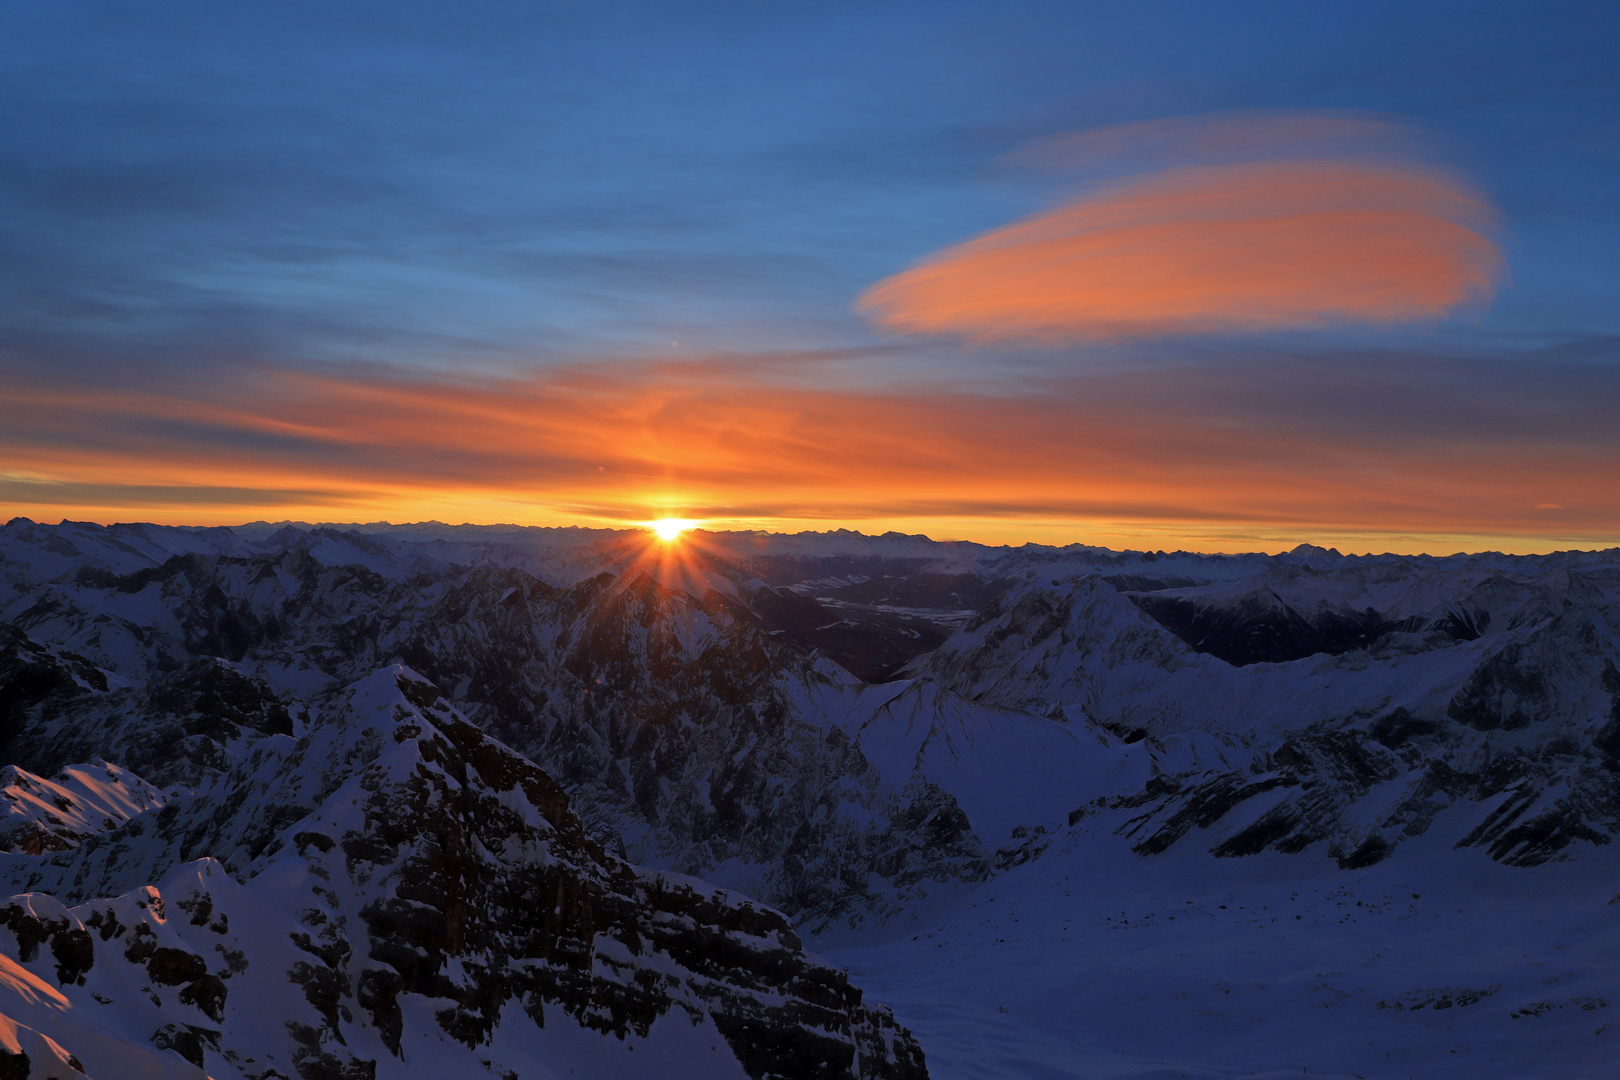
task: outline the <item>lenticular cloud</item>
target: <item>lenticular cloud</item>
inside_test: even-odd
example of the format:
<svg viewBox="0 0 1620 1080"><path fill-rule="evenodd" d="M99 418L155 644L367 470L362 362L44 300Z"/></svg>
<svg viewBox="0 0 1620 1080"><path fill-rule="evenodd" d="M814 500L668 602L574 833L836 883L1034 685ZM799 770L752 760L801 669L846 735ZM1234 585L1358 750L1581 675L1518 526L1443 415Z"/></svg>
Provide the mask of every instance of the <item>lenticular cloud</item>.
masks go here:
<svg viewBox="0 0 1620 1080"><path fill-rule="evenodd" d="M1494 212L1467 184L1444 172L1399 163L1321 159L1231 163L1166 169L1111 184L1058 207L970 239L868 289L858 306L889 331L952 335L977 340L1094 340L1358 323L1389 325L1436 319L1490 298L1503 264L1496 247L1486 234Z"/></svg>

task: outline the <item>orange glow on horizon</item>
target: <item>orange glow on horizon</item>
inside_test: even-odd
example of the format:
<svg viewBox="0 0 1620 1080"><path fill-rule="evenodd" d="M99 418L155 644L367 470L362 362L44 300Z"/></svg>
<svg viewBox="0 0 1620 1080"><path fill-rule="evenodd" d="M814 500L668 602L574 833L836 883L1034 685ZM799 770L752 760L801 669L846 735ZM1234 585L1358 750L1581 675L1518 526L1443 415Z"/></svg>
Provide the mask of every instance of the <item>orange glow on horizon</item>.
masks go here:
<svg viewBox="0 0 1620 1080"><path fill-rule="evenodd" d="M1481 382L1471 364L1467 380L1393 361L1382 367L1280 361L1091 373L991 396L937 389L844 391L772 384L742 362L565 368L526 379L454 384L401 377L337 378L278 372L248 382L192 381L137 390L71 389L0 374L0 515L210 525L256 520L505 522L648 529L645 506L680 506L706 529L887 529L990 542L1080 542L1154 549L1273 550L1308 541L1360 551L1544 550L1610 546L1620 539L1620 507L1602 494L1620 489L1620 434L1611 422L1616 389L1583 381L1576 393L1540 371L1503 367Z"/></svg>

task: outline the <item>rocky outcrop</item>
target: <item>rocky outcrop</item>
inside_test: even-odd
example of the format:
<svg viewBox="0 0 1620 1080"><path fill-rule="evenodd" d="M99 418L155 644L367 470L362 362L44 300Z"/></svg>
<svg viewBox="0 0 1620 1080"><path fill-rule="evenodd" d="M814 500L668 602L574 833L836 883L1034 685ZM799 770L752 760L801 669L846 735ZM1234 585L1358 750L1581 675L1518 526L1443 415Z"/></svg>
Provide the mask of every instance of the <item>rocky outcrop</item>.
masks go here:
<svg viewBox="0 0 1620 1080"><path fill-rule="evenodd" d="M5 864L14 882L36 890L0 909L17 961L61 988L72 1006L135 1041L173 1050L202 1068L317 1079L403 1074L424 1040L465 1048L465 1061L489 1060L497 1075L521 1076L551 1031L585 1028L628 1053L676 1025L707 1031L749 1077L924 1077L922 1052L884 1008L867 1004L842 973L808 956L785 916L736 894L682 876L636 868L592 841L560 786L536 765L467 724L433 685L405 669L389 669L357 685L302 740L267 743L225 775L209 797L194 796L67 853ZM58 899L115 890L123 879L142 874L165 883L67 909ZM74 1024L58 1016L58 1027L70 1047ZM275 786L274 777L300 775L310 782ZM184 862L208 850L225 859Z"/></svg>

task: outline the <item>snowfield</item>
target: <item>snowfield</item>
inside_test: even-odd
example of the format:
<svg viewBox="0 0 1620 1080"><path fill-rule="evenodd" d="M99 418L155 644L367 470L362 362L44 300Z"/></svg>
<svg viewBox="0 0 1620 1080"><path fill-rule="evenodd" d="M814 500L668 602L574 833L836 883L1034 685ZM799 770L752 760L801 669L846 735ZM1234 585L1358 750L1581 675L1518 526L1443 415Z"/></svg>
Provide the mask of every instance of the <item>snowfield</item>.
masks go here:
<svg viewBox="0 0 1620 1080"><path fill-rule="evenodd" d="M1144 859L1105 829L1079 827L1040 859L1017 867L970 894L956 911L897 941L829 950L828 957L891 1007L923 1044L935 1080L1312 1076L1388 1080L1464 1077L1510 1080L1613 1077L1620 1054L1620 902L1620 863L1612 849L1526 873L1450 847L1467 822L1441 822L1397 860L1343 872L1320 852L1216 860L1189 846Z"/></svg>

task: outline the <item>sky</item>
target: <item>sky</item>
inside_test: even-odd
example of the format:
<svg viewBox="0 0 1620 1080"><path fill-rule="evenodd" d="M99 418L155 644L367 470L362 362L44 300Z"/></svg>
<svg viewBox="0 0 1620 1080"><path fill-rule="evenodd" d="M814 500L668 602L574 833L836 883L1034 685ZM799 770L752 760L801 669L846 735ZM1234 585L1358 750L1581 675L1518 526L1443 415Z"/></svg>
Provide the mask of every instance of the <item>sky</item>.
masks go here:
<svg viewBox="0 0 1620 1080"><path fill-rule="evenodd" d="M903 530L941 538L1221 551L1281 550L1306 541L1357 551L1549 550L1620 545L1620 11L1613 3L833 3L87 4L62 0L0 7L0 517L207 524L268 520L628 525L677 516L718 528Z"/></svg>

